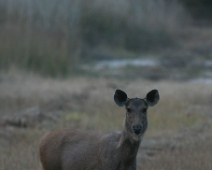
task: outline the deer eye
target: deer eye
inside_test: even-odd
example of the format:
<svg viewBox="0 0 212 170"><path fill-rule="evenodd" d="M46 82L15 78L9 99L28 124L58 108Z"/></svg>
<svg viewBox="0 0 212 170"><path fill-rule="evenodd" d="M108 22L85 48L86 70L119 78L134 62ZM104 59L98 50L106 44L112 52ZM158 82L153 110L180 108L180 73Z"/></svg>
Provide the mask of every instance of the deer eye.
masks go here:
<svg viewBox="0 0 212 170"><path fill-rule="evenodd" d="M144 108L143 107L142 112L147 112L147 108Z"/></svg>
<svg viewBox="0 0 212 170"><path fill-rule="evenodd" d="M131 109L130 108L126 108L127 112L130 113L131 113Z"/></svg>

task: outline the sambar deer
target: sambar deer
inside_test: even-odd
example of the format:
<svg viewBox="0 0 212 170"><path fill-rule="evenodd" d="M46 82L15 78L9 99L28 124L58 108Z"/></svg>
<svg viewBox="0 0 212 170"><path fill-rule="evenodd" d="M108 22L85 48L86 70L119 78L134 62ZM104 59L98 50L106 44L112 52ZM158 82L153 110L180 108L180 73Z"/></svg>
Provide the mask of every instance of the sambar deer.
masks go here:
<svg viewBox="0 0 212 170"><path fill-rule="evenodd" d="M148 123L147 116L147 110L149 106L154 106L159 100L159 94L157 90L153 90L148 93L144 99L136 98L129 99L124 91L116 90L115 92L114 99L115 103L120 106L125 106L126 110L126 116L125 120L124 129L120 132L113 132L104 134L96 133L89 133L70 130L65 130L55 131L48 134L43 137L40 142L39 153L40 151L40 160L44 169L47 170L136 170L136 157L140 143L145 132L147 128Z"/></svg>

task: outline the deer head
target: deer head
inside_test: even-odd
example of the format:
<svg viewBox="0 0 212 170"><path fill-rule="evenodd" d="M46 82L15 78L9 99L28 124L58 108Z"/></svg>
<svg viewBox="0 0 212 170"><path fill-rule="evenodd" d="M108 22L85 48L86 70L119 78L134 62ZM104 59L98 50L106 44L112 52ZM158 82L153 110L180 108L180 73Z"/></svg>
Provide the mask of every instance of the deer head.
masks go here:
<svg viewBox="0 0 212 170"><path fill-rule="evenodd" d="M126 93L123 91L118 89L118 90L115 91L114 98L115 103L120 106L125 106L126 110L125 129L126 132L129 137L130 137L131 141L140 141L146 130L148 125L147 112L148 107L156 105L158 102L160 97L159 96L158 90L153 90L147 93L146 97L142 99L140 98L128 98Z"/></svg>

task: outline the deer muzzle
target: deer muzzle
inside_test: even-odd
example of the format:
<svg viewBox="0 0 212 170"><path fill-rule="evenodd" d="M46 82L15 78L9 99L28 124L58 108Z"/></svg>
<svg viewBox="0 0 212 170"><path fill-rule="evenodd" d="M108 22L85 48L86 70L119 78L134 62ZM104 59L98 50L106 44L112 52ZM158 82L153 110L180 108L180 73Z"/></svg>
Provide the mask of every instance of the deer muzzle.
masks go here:
<svg viewBox="0 0 212 170"><path fill-rule="evenodd" d="M141 125L137 125L139 126L133 126L133 132L137 135L139 135L142 131L143 129Z"/></svg>

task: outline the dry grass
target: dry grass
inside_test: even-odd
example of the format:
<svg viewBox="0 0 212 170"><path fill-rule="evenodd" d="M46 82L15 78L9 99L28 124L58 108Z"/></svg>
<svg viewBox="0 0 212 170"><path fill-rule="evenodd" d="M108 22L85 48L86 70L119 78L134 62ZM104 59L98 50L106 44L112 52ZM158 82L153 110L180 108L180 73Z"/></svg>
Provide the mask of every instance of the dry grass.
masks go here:
<svg viewBox="0 0 212 170"><path fill-rule="evenodd" d="M161 145L161 141L168 141L167 146L163 145L160 152L150 159L138 157L138 169L148 169L152 170L157 169L177 169L211 169L211 151L212 147L210 142L212 137L210 132L212 128L211 107L212 96L211 86L206 84L200 84L169 82L152 82L141 80L136 80L132 81L124 80L96 78L72 78L64 80L54 79L44 79L37 76L18 72L18 70L8 72L0 75L0 97L1 103L0 118L6 115L12 115L23 109L36 106L40 107L45 113L55 114L59 117L57 122L43 122L33 128L22 129L9 127L4 127L0 128L0 169L7 170L11 169L22 170L28 169L37 170L41 169L37 152L39 140L43 134L54 129L71 128L80 130L105 132L113 130L121 130L124 118L124 109L115 105L113 101L113 94L115 89L119 88L124 90L128 93L129 97L144 97L149 90L156 88L159 90L161 97L159 104L153 108L149 108L149 128L144 138L139 154L140 155L148 142L154 140L155 142L154 147Z"/></svg>
<svg viewBox="0 0 212 170"><path fill-rule="evenodd" d="M172 151L168 150L162 151L159 155L158 154L154 160L148 161L144 160L141 164L141 169L156 170L170 170L168 169L176 170L183 169L181 170L193 169L197 170L198 169L204 169L208 170L212 168L211 157L211 152L210 150L212 147L211 143L207 142L204 142L197 144L194 146L188 146L185 148L174 150Z"/></svg>
<svg viewBox="0 0 212 170"><path fill-rule="evenodd" d="M103 0L96 1L92 0L45 0L0 0L0 65L1 69L6 69L10 68L11 64L23 69L27 69L42 73L42 75L61 76L67 76L75 68L75 64L81 60L87 59L87 61L93 60L92 56L105 56L104 51L110 51L110 54L116 55L117 47L121 51L125 50L142 52L146 50L153 50L176 43L175 37L181 32L184 22L184 10L182 6L174 1L168 2L164 0L156 2L153 0L138 1L122 0L109 1Z"/></svg>

